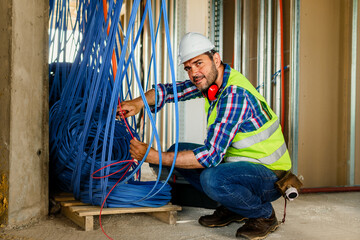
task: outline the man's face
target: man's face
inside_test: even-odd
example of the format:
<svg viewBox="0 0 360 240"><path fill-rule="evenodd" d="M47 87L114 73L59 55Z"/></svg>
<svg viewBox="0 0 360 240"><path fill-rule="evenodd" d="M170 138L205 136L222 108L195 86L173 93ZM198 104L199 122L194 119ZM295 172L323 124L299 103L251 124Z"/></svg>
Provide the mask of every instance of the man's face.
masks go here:
<svg viewBox="0 0 360 240"><path fill-rule="evenodd" d="M208 88L214 83L218 76L218 71L213 60L209 58L206 54L202 54L189 60L184 63L184 70L187 72L190 79L195 86L202 92L207 91Z"/></svg>

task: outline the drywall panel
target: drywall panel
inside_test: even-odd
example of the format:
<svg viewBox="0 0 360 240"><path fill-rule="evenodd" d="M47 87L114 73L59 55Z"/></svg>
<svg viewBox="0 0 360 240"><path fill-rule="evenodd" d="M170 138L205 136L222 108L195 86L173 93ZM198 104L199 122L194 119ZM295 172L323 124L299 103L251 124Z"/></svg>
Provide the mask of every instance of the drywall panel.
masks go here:
<svg viewBox="0 0 360 240"><path fill-rule="evenodd" d="M329 1L325 0L302 0L300 4L300 59L299 120L298 173L304 177L305 187L337 186L346 184L346 175L348 139L349 103L349 82L350 60L349 41L350 37L349 20L350 1L338 0Z"/></svg>
<svg viewBox="0 0 360 240"><path fill-rule="evenodd" d="M357 18L357 67L356 84L357 82L356 107L357 111L356 116L356 131L355 150L356 148L355 157L355 185L360 185L360 147L356 147L360 145L360 4L358 1Z"/></svg>
<svg viewBox="0 0 360 240"><path fill-rule="evenodd" d="M223 0L223 54L222 58L223 62L228 64L233 67L234 49L234 28L235 6L235 1L233 0ZM237 36L240 37L242 36Z"/></svg>

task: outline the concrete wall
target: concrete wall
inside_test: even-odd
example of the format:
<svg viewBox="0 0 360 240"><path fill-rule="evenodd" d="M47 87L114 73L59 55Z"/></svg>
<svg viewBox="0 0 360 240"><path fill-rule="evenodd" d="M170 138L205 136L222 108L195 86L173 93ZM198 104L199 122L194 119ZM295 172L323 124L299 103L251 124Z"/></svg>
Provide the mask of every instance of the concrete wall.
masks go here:
<svg viewBox="0 0 360 240"><path fill-rule="evenodd" d="M38 218L47 214L48 208L48 82L47 78L48 74L47 54L48 44L47 30L48 26L48 8L49 4L47 0L24 1L20 0L6 0L0 2L0 26L2 45L0 49L0 74L1 78L0 93L0 102L2 109L0 116L1 125L0 136L0 148L1 158L0 174L7 176L9 189L8 194L8 215L0 216L2 221L11 226L27 223L33 218Z"/></svg>
<svg viewBox="0 0 360 240"><path fill-rule="evenodd" d="M9 165L9 161L10 123L10 104L11 96L10 92L11 68L10 60L11 38L11 18L12 2L4 1L0 1L0 42L3 44L0 44L0 103L1 107L0 116L1 123L0 132L0 224L6 224L8 219L8 185Z"/></svg>

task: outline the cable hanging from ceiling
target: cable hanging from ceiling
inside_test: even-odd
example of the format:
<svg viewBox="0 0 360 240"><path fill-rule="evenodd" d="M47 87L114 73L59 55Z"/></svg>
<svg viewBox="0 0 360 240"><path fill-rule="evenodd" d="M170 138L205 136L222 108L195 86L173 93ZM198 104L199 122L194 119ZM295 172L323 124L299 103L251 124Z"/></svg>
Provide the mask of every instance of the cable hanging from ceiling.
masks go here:
<svg viewBox="0 0 360 240"><path fill-rule="evenodd" d="M136 118L116 120L117 107L120 102L133 97L131 92L132 86L136 84L145 103L145 113L152 129L148 152L153 143L161 149L159 136L156 127L156 114L152 114L145 98L143 85L147 86L151 77L156 85L158 78L155 46L160 24L155 29L151 1L133 0L130 16L126 26L121 20L121 10L125 4L122 0L99 1L75 0L75 15L70 0L54 0L49 2L50 6L49 37L49 68L50 90L49 102L50 106L50 173L51 179L61 191L72 192L76 198L83 202L106 207L130 207L147 206L156 207L166 205L171 199L170 188L167 182L174 167L174 162L167 180L141 182L141 167L147 154L142 161L132 160L129 151L130 140L134 137L140 139L136 125ZM144 85L140 78L134 52L146 27L150 36L152 56L150 66L146 66L152 73L148 75ZM163 23L171 72L171 80L175 83L174 65L171 47L166 4L163 0L158 21ZM178 116L177 99L175 99L176 133L176 143L178 142ZM135 24L138 13L141 20L140 24ZM162 168L161 163L159 167L160 175ZM176 144L175 158L178 150Z"/></svg>

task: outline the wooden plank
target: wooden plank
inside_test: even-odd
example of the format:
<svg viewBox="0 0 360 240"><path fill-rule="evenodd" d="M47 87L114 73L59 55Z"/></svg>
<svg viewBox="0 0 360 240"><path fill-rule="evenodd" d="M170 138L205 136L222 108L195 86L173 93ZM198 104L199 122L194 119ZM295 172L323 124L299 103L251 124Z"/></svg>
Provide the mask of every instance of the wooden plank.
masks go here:
<svg viewBox="0 0 360 240"><path fill-rule="evenodd" d="M59 196L73 196L73 193L67 192L61 192L55 195Z"/></svg>
<svg viewBox="0 0 360 240"><path fill-rule="evenodd" d="M68 201L72 201L76 199L71 195L72 196L63 195L65 196L55 196L54 199L55 201L59 202Z"/></svg>
<svg viewBox="0 0 360 240"><path fill-rule="evenodd" d="M98 206L88 205L85 205L81 206L69 206L69 209L74 212L83 211L91 211L89 210L99 209L100 211L100 207Z"/></svg>
<svg viewBox="0 0 360 240"><path fill-rule="evenodd" d="M168 211L166 212L153 212L147 213L147 214L152 216L163 222L167 223L171 225L175 225L177 220L177 211Z"/></svg>
<svg viewBox="0 0 360 240"><path fill-rule="evenodd" d="M86 216L84 217L85 219L85 226L84 230L86 231L90 231L94 229L94 217L92 216Z"/></svg>
<svg viewBox="0 0 360 240"><path fill-rule="evenodd" d="M81 206L88 205L88 204L80 202L81 201L73 200L69 200L71 201L65 201L60 203L61 205L62 206L66 206L64 207L71 206Z"/></svg>
<svg viewBox="0 0 360 240"><path fill-rule="evenodd" d="M69 208L70 207L62 207L61 212L61 213L72 221L86 231L89 231L93 230L94 226L93 216L89 216L83 217L85 216L80 216L76 213L71 211Z"/></svg>
<svg viewBox="0 0 360 240"><path fill-rule="evenodd" d="M140 213L157 212L178 211L182 209L180 206L174 205L164 205L166 206L151 208L153 207L149 207L129 208L104 208L102 211L102 215L116 214L131 213ZM82 210L78 209L76 211L79 215L80 216L84 216L99 215L100 213L100 207L95 207L97 208L81 209ZM82 206L77 206L80 207Z"/></svg>

